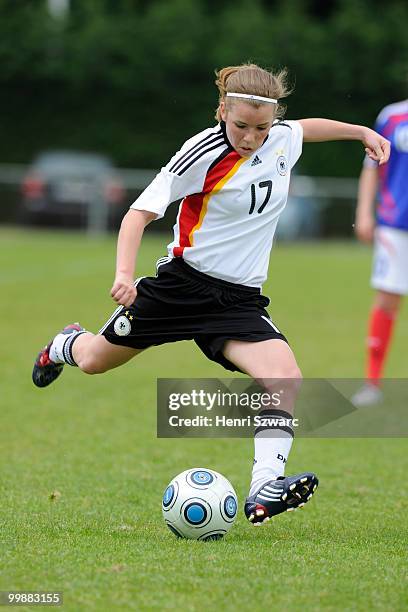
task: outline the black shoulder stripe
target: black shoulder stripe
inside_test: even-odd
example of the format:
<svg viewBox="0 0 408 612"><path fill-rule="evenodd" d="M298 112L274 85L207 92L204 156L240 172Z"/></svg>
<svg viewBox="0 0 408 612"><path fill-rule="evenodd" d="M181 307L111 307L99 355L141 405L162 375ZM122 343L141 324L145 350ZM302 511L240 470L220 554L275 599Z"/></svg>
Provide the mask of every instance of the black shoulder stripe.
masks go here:
<svg viewBox="0 0 408 612"><path fill-rule="evenodd" d="M202 144L194 150L190 152L188 152L187 156L183 155L184 159L179 161L174 164L172 171L176 173L180 170L185 163L200 151L209 146L210 144L215 143L221 144L225 141L222 134L213 137Z"/></svg>
<svg viewBox="0 0 408 612"><path fill-rule="evenodd" d="M292 127L286 123L282 121L280 121L272 125L272 127L279 126L283 126L289 128L291 131L292 129Z"/></svg>
<svg viewBox="0 0 408 612"><path fill-rule="evenodd" d="M219 138L222 134L221 128L217 132L209 134L197 143L190 149L183 154L173 165L170 169L171 172L174 172L177 166L188 156L193 153L201 147L206 145L208 141L215 137Z"/></svg>
<svg viewBox="0 0 408 612"><path fill-rule="evenodd" d="M222 146L226 146L224 140L220 141L222 142L218 142L212 146L206 148L202 150L199 154L194 157L187 163L177 172L178 176L180 176L189 168L201 157L208 152L213 150Z"/></svg>

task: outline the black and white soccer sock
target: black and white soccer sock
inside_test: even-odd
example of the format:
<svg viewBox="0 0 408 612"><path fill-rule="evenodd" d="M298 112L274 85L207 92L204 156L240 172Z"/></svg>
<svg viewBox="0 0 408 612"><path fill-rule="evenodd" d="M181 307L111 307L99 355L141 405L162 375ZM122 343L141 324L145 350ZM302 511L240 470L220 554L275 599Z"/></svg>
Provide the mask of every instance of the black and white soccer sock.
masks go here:
<svg viewBox="0 0 408 612"><path fill-rule="evenodd" d="M86 332L86 330L74 330L69 334L64 333L57 334L52 343L49 353L50 359L55 363L65 363L72 366L77 366L72 353L72 348L73 344L78 337Z"/></svg>
<svg viewBox="0 0 408 612"><path fill-rule="evenodd" d="M264 410L258 415L261 419L261 423L255 431L254 440L254 445L255 449L251 483L249 495L255 494L265 483L278 477L284 475L285 465L289 455L293 441L294 435L292 424L292 415L284 410Z"/></svg>

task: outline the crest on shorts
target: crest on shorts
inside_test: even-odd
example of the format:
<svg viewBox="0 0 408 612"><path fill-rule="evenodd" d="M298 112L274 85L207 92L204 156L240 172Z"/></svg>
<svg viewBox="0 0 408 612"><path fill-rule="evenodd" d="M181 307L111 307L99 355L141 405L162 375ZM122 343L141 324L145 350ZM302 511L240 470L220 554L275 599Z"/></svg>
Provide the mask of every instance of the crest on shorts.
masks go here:
<svg viewBox="0 0 408 612"><path fill-rule="evenodd" d="M279 174L283 176L287 174L287 161L285 156L284 155L280 155L277 160L277 170Z"/></svg>
<svg viewBox="0 0 408 612"><path fill-rule="evenodd" d="M114 330L117 336L128 336L131 330L131 324L127 317L122 315L116 319L116 320L114 324Z"/></svg>

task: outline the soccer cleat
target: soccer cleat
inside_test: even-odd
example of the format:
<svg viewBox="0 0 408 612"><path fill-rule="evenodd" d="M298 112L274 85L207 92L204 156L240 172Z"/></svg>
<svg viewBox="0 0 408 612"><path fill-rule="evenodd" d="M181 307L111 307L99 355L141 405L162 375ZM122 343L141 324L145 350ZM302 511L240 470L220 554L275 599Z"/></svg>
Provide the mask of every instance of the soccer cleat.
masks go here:
<svg viewBox="0 0 408 612"><path fill-rule="evenodd" d="M245 514L249 521L255 525L269 521L271 517L286 511L292 511L305 505L311 498L317 488L319 482L317 476L309 472L289 477L285 477L281 476L264 484L254 495L247 497L244 508Z"/></svg>
<svg viewBox="0 0 408 612"><path fill-rule="evenodd" d="M37 387L45 387L52 383L61 373L65 363L56 363L50 359L49 352L54 339L53 339L39 353L35 362L32 374L32 380ZM77 323L66 326L60 333L68 335L75 331L83 331L83 328Z"/></svg>
<svg viewBox="0 0 408 612"><path fill-rule="evenodd" d="M379 387L371 383L367 383L362 387L352 396L351 401L354 406L358 408L366 407L376 405L382 402L383 398L383 393Z"/></svg>

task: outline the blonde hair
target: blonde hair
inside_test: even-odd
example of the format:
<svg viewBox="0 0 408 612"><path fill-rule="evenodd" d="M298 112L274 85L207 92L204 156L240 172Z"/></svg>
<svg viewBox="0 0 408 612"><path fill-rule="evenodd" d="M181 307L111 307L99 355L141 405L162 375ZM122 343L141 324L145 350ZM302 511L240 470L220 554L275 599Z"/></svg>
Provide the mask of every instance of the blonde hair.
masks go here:
<svg viewBox="0 0 408 612"><path fill-rule="evenodd" d="M255 64L249 63L245 63L238 66L229 66L216 71L216 82L219 92L219 102L215 117L219 121L221 120L220 107L221 102L226 101L227 107L232 103L231 99L226 100L226 93L236 93L251 94L279 100L292 93L287 82L288 76L286 68L281 70L275 74L264 69ZM275 118L282 118L287 108L278 102L275 109ZM246 100L245 102L252 105L257 108L264 103L253 100Z"/></svg>

